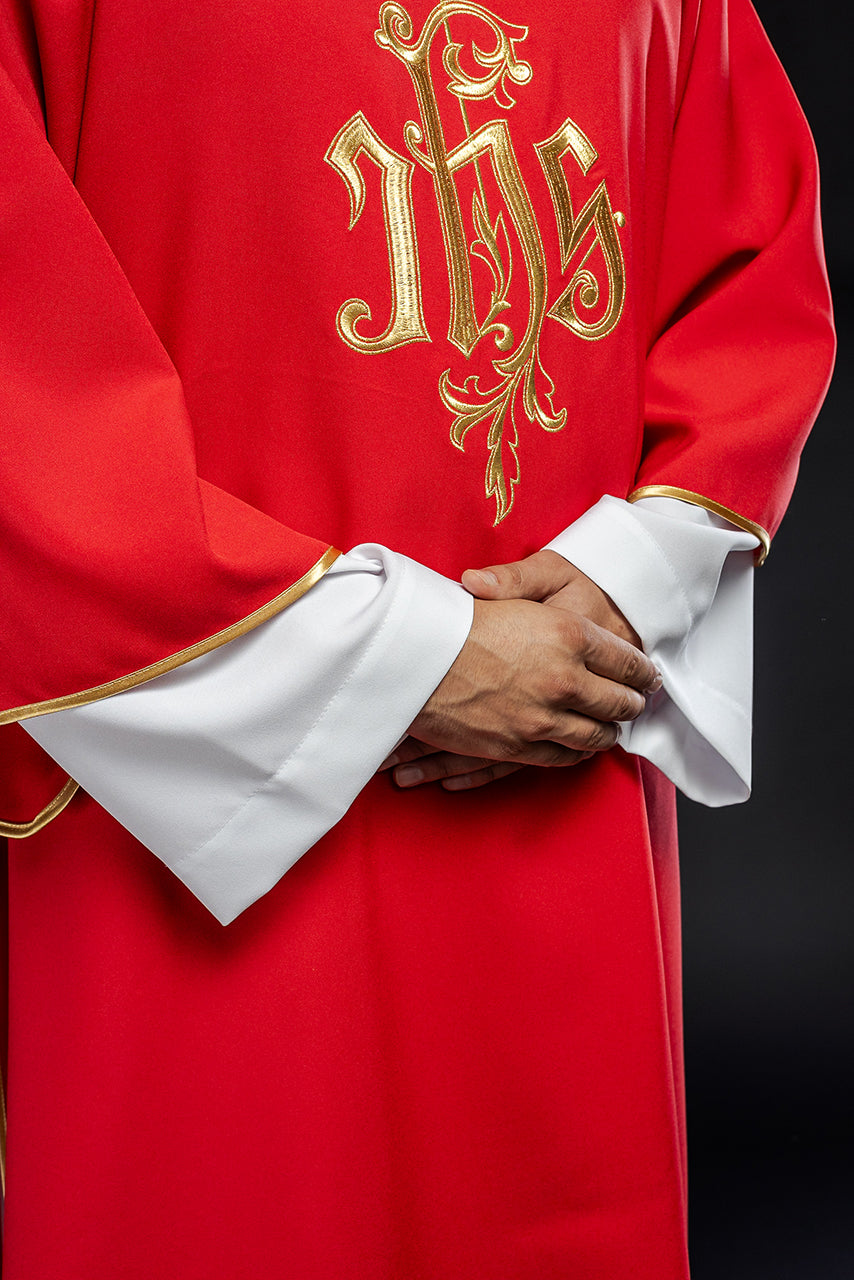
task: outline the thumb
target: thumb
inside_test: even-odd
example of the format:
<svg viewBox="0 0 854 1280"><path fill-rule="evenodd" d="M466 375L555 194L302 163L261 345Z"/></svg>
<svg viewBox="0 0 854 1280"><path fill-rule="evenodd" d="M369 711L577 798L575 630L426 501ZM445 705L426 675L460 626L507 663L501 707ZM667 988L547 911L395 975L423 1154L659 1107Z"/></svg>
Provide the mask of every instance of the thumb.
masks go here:
<svg viewBox="0 0 854 1280"><path fill-rule="evenodd" d="M569 581L574 570L569 562L556 552L549 550L541 550L522 560L495 565L480 569L467 569L462 576L462 585L476 598L487 600L500 600L517 599L542 600L562 589Z"/></svg>

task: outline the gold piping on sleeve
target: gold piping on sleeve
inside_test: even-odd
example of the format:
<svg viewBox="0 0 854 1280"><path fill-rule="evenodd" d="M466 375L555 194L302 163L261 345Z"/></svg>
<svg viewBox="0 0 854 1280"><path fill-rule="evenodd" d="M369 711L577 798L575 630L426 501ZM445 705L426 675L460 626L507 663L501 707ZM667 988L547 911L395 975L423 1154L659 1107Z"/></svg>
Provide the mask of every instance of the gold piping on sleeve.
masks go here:
<svg viewBox="0 0 854 1280"><path fill-rule="evenodd" d="M9 838L25 838L34 834L45 826L63 811L78 789L78 783L69 777L59 792L49 804L29 822L19 823L0 820L0 835Z"/></svg>
<svg viewBox="0 0 854 1280"><path fill-rule="evenodd" d="M341 553L331 546L312 567L294 584L272 600L237 622L209 637L181 651L134 672L101 685L43 702L31 704L0 712L0 725L14 722L61 710L82 706L130 689L168 672L245 634L282 611L302 596L324 575Z"/></svg>
<svg viewBox="0 0 854 1280"><path fill-rule="evenodd" d="M727 520L732 524L756 537L761 542L755 553L755 561L757 568L764 563L770 550L771 537L763 527L714 500L694 492L667 485L649 485L637 489L628 495L627 501L633 503L644 498L661 497L677 499L703 508Z"/></svg>

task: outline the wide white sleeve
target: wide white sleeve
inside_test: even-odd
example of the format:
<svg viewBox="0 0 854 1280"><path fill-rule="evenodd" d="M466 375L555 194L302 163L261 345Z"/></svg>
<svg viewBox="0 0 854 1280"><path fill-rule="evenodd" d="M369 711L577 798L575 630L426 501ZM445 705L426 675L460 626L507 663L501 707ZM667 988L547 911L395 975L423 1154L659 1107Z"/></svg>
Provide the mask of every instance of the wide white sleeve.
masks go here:
<svg viewBox="0 0 854 1280"><path fill-rule="evenodd" d="M224 924L268 890L300 856L336 823L414 718L462 648L471 623L472 602L461 587L384 548L364 544L340 559L317 585L290 608L242 638L171 673L113 698L26 722L25 727L76 780L169 866ZM601 585L628 617L665 675L665 685L638 721L623 727L624 748L653 760L686 794L710 804L732 803L748 795L750 764L752 538L698 508L670 499L647 499L633 505L606 497L550 544Z"/></svg>
<svg viewBox="0 0 854 1280"><path fill-rule="evenodd" d="M622 725L622 748L653 762L689 797L714 807L739 802L749 797L751 774L753 554L758 539L701 508L672 498L647 498L631 504L608 495L549 544L601 587L628 619L663 674L663 687L636 721Z"/></svg>
<svg viewBox="0 0 854 1280"><path fill-rule="evenodd" d="M462 648L471 626L473 601L461 586L384 547L365 543L339 559L316 586L286 610L242 637L170 673L111 698L26 721L23 726L82 786L176 874L222 923L227 923L274 885L288 868L338 821L415 718Z"/></svg>

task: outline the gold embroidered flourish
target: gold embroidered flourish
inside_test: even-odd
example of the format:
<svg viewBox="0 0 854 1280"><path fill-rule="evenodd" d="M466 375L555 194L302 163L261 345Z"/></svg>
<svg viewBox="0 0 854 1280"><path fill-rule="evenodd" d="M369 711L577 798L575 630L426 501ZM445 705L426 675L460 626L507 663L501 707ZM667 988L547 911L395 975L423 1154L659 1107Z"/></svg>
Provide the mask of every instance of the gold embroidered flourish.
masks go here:
<svg viewBox="0 0 854 1280"><path fill-rule="evenodd" d="M470 252L486 264L492 276L491 305L486 318L481 327L481 334L496 333L495 344L502 351L508 350L513 344L513 333L509 325L497 318L510 306L507 296L512 275L512 251L505 224L503 213L499 212L494 224L490 223L485 197L475 192L472 202L472 216L477 235L471 245ZM506 267L502 253L502 244L507 257Z"/></svg>
<svg viewBox="0 0 854 1280"><path fill-rule="evenodd" d="M563 158L570 152L585 176L599 157L591 143L569 117L550 139L535 145L552 198L560 244L562 272L573 271L569 283L549 310L545 254L533 206L503 116L472 128L468 104L493 102L505 113L516 105L512 91L531 82L533 67L519 56L516 47L528 38L528 27L507 22L472 0L439 0L416 36L410 15L398 0L386 0L380 10L376 42L404 64L413 83L420 119L405 122L402 135L411 157L432 179L447 265L450 301L448 340L468 361L481 341L491 335L497 354L491 361L492 373L460 377L447 367L439 378L440 400L452 415L450 441L462 451L473 427L484 425L487 454L485 493L495 504L495 525L511 511L519 478L520 428L524 420L554 433L567 423L567 409L554 409L554 383L541 365L540 340L546 314L585 340L602 339L619 321L625 297L625 271L618 231L626 219L613 211L604 180L600 183L576 217ZM337 135L325 156L346 182L351 196L351 228L359 218L364 200L364 181L356 162L364 153L381 169L392 292L391 315L386 329L372 338L363 331L372 314L366 302L350 298L338 311L337 328L344 341L359 351L386 351L412 341L430 340L421 308L420 270L411 193L412 162L385 146L359 111ZM448 143L430 60L438 38L449 92L459 102L464 138L454 146ZM524 331L516 343L517 323L511 325L514 249L520 250L527 284L528 308ZM477 313L472 270L477 260L489 270L489 300L485 315ZM470 235L464 223L458 177L469 166L474 175ZM451 33L451 19L486 30L486 39L455 40ZM481 164L490 169L502 208L492 216Z"/></svg>
<svg viewBox="0 0 854 1280"><path fill-rule="evenodd" d="M380 26L375 35L378 44L389 49L409 66L425 66L435 34L454 15L466 15L483 21L496 37L495 47L490 51L473 44L472 51L475 62L487 72L483 77L474 76L460 68L459 55L463 47L449 38L441 59L449 75L448 91L459 97L471 99L493 98L500 107L509 108L516 103L504 85L507 79L518 85L526 84L533 78L530 64L517 58L514 46L527 38L529 27L503 22L481 5L463 0L444 0L431 11L417 40L409 44L413 29L411 18L402 5L393 0L388 0L381 7L379 15Z"/></svg>
<svg viewBox="0 0 854 1280"><path fill-rule="evenodd" d="M527 37L527 28L503 22L481 6L464 0L445 0L434 8L416 39L408 12L394 0L381 7L377 41L402 61L412 77L422 123L407 122L403 133L412 157L432 176L443 235L451 292L449 339L468 359L479 342L490 333L501 356L491 362L498 381L482 388L479 375L471 375L458 383L447 368L438 381L441 400L454 415L450 433L452 442L462 450L471 427L486 422L487 462L484 491L496 503L496 525L510 512L519 475L519 413L549 431L559 430L566 423L566 411L555 412L552 400L554 385L541 368L539 342L546 309L547 277L544 252L534 212L504 119L493 120L471 131L464 101L491 99L508 111L515 103L506 85L526 85L532 78L531 65L518 58L515 46ZM521 248L528 280L529 312L524 334L512 352L513 334L505 318L512 270L510 243L503 214L490 219L478 161L488 159ZM446 41L441 60L449 76L448 90L460 99L466 138L452 149L448 147L429 62L431 44L441 29ZM459 59L463 46L450 37L449 19L464 15L485 24L495 39L491 49L472 42L472 58L483 75L465 69ZM475 168L477 186L472 205L475 240L470 244L465 232L455 174L470 164ZM492 275L491 303L485 319L478 319L474 305L471 269L473 256L485 261ZM506 266L500 245L503 240L508 257Z"/></svg>
<svg viewBox="0 0 854 1280"><path fill-rule="evenodd" d="M549 388L542 393L552 409L553 384L541 366L537 351L522 364L511 368L513 362L492 362L502 377L497 385L482 391L478 375L470 375L460 388L450 381L448 369L441 375L439 388L442 401L455 416L451 429L451 441L462 450L466 436L472 427L488 420L487 445L489 452L485 478L486 495L496 500L496 525L507 515L513 504L513 488L519 481L517 407L520 400L528 420L550 431L560 430L566 422L566 409L556 415L543 411L536 383L537 370Z"/></svg>

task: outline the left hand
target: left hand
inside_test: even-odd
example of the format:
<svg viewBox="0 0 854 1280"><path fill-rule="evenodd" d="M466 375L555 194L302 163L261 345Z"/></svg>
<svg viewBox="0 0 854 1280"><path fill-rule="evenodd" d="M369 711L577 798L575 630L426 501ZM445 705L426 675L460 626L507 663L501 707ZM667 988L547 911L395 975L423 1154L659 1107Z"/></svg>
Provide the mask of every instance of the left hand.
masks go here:
<svg viewBox="0 0 854 1280"><path fill-rule="evenodd" d="M486 600L526 599L542 602L580 614L640 649L643 643L626 618L602 589L556 551L542 550L520 561L463 572L462 584L474 597ZM446 790L464 790L483 786L527 766L511 762L499 762L440 751L409 736L380 766L380 771L393 769L396 785L407 788L438 780Z"/></svg>
<svg viewBox="0 0 854 1280"><path fill-rule="evenodd" d="M601 588L557 552L546 549L537 552L523 560L476 570L466 570L462 576L463 586L473 595L482 599L526 599L539 601L578 613L642 650L642 642L626 618Z"/></svg>

